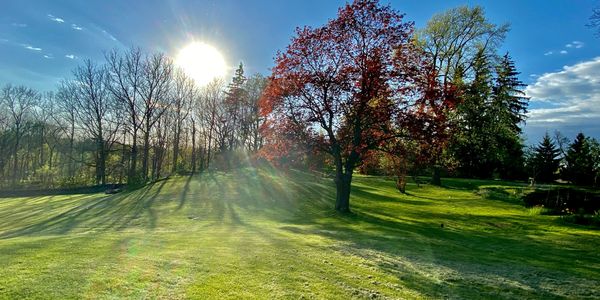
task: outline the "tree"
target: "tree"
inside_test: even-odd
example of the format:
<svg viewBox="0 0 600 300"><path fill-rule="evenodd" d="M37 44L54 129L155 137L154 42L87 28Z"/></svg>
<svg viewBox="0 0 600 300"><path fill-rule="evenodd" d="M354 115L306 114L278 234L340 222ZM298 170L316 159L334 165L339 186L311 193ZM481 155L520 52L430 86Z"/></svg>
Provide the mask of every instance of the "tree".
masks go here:
<svg viewBox="0 0 600 300"><path fill-rule="evenodd" d="M161 53L157 53L146 57L142 65L142 79L140 91L141 91L143 124L142 129L144 135L143 138L144 145L142 163L142 177L144 181L148 180L150 152L150 140L151 132L154 126L170 105L168 96L168 92L170 87L173 65L171 60Z"/></svg>
<svg viewBox="0 0 600 300"><path fill-rule="evenodd" d="M96 184L106 184L106 162L108 152L114 141L115 134L117 133L120 123L118 122L119 118L115 103L109 95L107 77L108 75L105 68L96 64L90 60L84 60L83 65L79 66L73 73L75 82L74 83L76 90L76 112L78 117L79 123L93 140L96 146L95 157L95 178Z"/></svg>
<svg viewBox="0 0 600 300"><path fill-rule="evenodd" d="M77 116L77 88L74 83L64 80L59 85L56 98L59 109L59 113L55 118L56 123L57 123L67 137L68 143L68 149L66 154L68 162L67 178L72 182L75 175L75 152L74 154Z"/></svg>
<svg viewBox="0 0 600 300"><path fill-rule="evenodd" d="M593 184L597 174L597 162L599 158L594 156L594 152L593 147L594 143L591 139L586 137L583 133L579 133L569 147L565 159L566 166L562 170L561 174L564 179L568 180L577 185L589 185Z"/></svg>
<svg viewBox="0 0 600 300"><path fill-rule="evenodd" d="M172 167L171 172L175 173L177 170L179 156L181 135L183 124L190 114L192 101L196 98L197 90L196 86L193 80L185 75L185 73L181 70L175 71L172 90L172 112L174 120L173 137L173 148Z"/></svg>
<svg viewBox="0 0 600 300"><path fill-rule="evenodd" d="M353 172L369 150L377 148L396 136L395 123L404 121L416 102L429 103L416 101L421 95L415 87L417 81L431 82L424 71L422 55L410 42L413 24L403 22L403 16L388 6L383 6L374 0L357 0L339 9L337 18L330 21L324 26L316 28L305 27L297 29L296 35L284 53L279 53L265 96L261 102L262 113L268 117L264 133L280 135L275 140L280 141L282 134L294 141L278 148L286 152L296 143L331 155L335 168L336 200L335 208L339 212L350 212L349 199Z"/></svg>
<svg viewBox="0 0 600 300"><path fill-rule="evenodd" d="M107 62L108 78L109 82L108 89L123 108L126 116L124 124L131 135L131 147L129 158L128 182L131 184L139 180L137 173L138 149L138 137L140 129L142 128L145 115L142 115L143 109L148 108L143 105L149 103L143 101L142 89L144 70L144 63L142 51L138 48L133 48L122 54L115 50L105 54L105 58Z"/></svg>
<svg viewBox="0 0 600 300"><path fill-rule="evenodd" d="M246 118L245 122L248 127L248 138L247 149L251 151L256 152L263 146L263 138L260 132L260 129L264 122L264 118L260 116L259 106L259 102L267 85L268 81L265 77L259 74L255 74L246 81L247 98L248 102Z"/></svg>
<svg viewBox="0 0 600 300"><path fill-rule="evenodd" d="M489 22L482 7L478 6L473 7L461 6L433 16L428 22L426 27L417 33L417 41L432 57L433 63L444 86L450 83L453 78L469 77L474 66L475 58L481 52L488 56L495 54L495 49L502 43L509 28L509 24L497 25Z"/></svg>
<svg viewBox="0 0 600 300"><path fill-rule="evenodd" d="M520 125L525 122L529 98L525 96L524 88L527 86L519 80L517 71L513 61L507 52L501 59L496 68L496 75L491 102L491 113L494 118L492 123L496 126L495 135L498 141L498 164L497 168L502 178L506 178L513 179L518 178L523 169L523 143L520 135L522 132Z"/></svg>
<svg viewBox="0 0 600 300"><path fill-rule="evenodd" d="M481 49L475 57L473 63L473 80L468 84L463 86L462 101L457 106L455 117L455 122L458 128L457 133L453 139L452 151L454 155L460 163L459 170L462 176L486 178L491 177L495 163L494 151L498 146L495 140L495 132L491 131L494 125L492 120L493 116L489 108L489 100L492 94L492 68L487 54Z"/></svg>
<svg viewBox="0 0 600 300"><path fill-rule="evenodd" d="M547 133L546 133L539 145L534 148L533 156L529 166L533 177L535 181L544 182L553 182L556 178L556 174L559 168L560 161L559 157L560 151Z"/></svg>
<svg viewBox="0 0 600 300"><path fill-rule="evenodd" d="M487 59L493 56L497 48L502 42L509 29L508 25L496 25L488 21L482 8L478 6L473 7L461 6L435 15L428 21L427 26L415 34L415 41L421 48L429 54L438 80L442 87L442 98L448 99L458 97L462 92L459 88L468 86L463 84L466 79L473 79L477 74L476 63L481 62L482 57ZM443 154L453 131L449 131L447 136L443 136L433 140L437 143L426 143L422 145L432 154L429 164L434 168L432 183L441 185L440 169L444 162L453 159L445 159Z"/></svg>
<svg viewBox="0 0 600 300"><path fill-rule="evenodd" d="M6 85L2 90L2 99L9 111L9 118L13 134L13 141L12 156L13 160L12 173L12 181L14 185L18 179L19 161L19 153L18 153L24 131L24 127L34 107L39 100L39 94L35 91L29 88L22 86L18 86Z"/></svg>

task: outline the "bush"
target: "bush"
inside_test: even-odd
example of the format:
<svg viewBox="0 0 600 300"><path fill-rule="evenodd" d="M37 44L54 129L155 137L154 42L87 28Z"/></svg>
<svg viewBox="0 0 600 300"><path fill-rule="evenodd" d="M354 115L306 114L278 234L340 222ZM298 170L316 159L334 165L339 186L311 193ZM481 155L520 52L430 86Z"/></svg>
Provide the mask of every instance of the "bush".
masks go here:
<svg viewBox="0 0 600 300"><path fill-rule="evenodd" d="M600 212L597 212L593 214L576 214L564 216L560 217L563 222L581 225L588 226L599 227L600 229Z"/></svg>
<svg viewBox="0 0 600 300"><path fill-rule="evenodd" d="M537 190L526 195L523 199L527 207L542 206L552 210L554 213L563 214L570 214L574 213L581 214L593 214L600 209L600 193L585 190L570 188L556 188L558 189L541 190Z"/></svg>

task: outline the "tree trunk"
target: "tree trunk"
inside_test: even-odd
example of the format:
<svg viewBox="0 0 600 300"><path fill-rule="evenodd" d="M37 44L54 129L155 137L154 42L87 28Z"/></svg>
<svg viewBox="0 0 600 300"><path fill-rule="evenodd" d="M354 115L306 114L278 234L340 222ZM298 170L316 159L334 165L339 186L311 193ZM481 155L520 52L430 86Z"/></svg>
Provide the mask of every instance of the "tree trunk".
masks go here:
<svg viewBox="0 0 600 300"><path fill-rule="evenodd" d="M137 173L136 175L137 169L137 158L138 154L137 135L137 131L135 128L132 135L132 144L130 156L130 166L128 174L128 183L130 184L137 180Z"/></svg>
<svg viewBox="0 0 600 300"><path fill-rule="evenodd" d="M179 142L180 138L181 126L180 124L177 124L175 130L175 136L173 142L173 156L171 173L176 173L177 169L177 165L179 153Z"/></svg>
<svg viewBox="0 0 600 300"><path fill-rule="evenodd" d="M12 181L13 185L16 184L17 180L18 160L18 150L20 142L20 129L18 125L15 132L15 144L13 150L13 164Z"/></svg>
<svg viewBox="0 0 600 300"><path fill-rule="evenodd" d="M191 162L191 173L192 175L196 173L196 129L194 120L192 119L192 143Z"/></svg>
<svg viewBox="0 0 600 300"><path fill-rule="evenodd" d="M106 184L105 167L106 159L106 155L104 143L103 139L99 138L97 140L97 148L96 175L96 183L102 185Z"/></svg>
<svg viewBox="0 0 600 300"><path fill-rule="evenodd" d="M345 174L339 171L335 178L336 190L336 200L335 209L339 212L346 213L350 212L350 205L349 201L351 189L352 174Z"/></svg>
<svg viewBox="0 0 600 300"><path fill-rule="evenodd" d="M437 186L441 186L441 171L439 166L435 165L433 168L432 180L432 184Z"/></svg>
<svg viewBox="0 0 600 300"><path fill-rule="evenodd" d="M144 133L144 146L143 153L142 168L142 172L143 180L145 183L148 179L148 174L149 168L148 164L149 160L149 150L150 146L149 143L150 135L149 128L146 128L146 130Z"/></svg>

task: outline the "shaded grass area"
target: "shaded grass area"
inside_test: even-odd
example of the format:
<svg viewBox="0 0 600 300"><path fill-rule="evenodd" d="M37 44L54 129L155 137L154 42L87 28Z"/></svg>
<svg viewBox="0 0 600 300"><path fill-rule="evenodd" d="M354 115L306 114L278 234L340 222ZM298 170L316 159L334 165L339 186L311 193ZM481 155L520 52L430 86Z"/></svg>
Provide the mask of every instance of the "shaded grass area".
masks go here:
<svg viewBox="0 0 600 300"><path fill-rule="evenodd" d="M333 212L334 189L331 180L297 172L284 174L268 169L245 169L230 174L216 173L170 179L129 193L26 197L0 199L0 298L251 298L383 298L600 298L600 231L559 222L557 217L534 214L513 199L522 185L495 181L445 180L445 187L409 184L407 195L398 194L394 182L376 177L358 176L354 179L351 203L354 213L340 216ZM496 192L492 197L480 191L488 188Z"/></svg>

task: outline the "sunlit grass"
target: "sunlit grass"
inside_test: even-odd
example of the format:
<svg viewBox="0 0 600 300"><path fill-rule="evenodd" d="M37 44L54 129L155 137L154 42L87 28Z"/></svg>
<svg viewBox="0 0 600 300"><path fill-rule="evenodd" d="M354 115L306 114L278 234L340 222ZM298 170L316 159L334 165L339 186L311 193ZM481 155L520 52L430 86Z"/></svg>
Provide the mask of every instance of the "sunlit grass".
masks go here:
<svg viewBox="0 0 600 300"><path fill-rule="evenodd" d="M533 213L515 200L524 187L519 185L489 181L446 180L444 188L409 183L407 195L398 194L393 182L375 177L357 176L354 181L352 199L353 215L339 215L333 212L334 190L329 179L292 171L285 173L264 169L246 169L232 173L214 173L170 179L130 193L56 196L0 199L0 298L233 298L407 298L561 298L600 297L600 232L580 226L566 225L555 217Z"/></svg>

